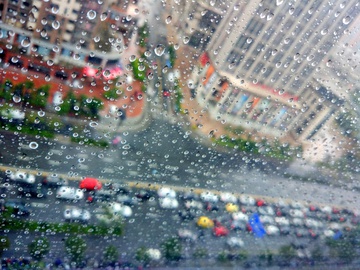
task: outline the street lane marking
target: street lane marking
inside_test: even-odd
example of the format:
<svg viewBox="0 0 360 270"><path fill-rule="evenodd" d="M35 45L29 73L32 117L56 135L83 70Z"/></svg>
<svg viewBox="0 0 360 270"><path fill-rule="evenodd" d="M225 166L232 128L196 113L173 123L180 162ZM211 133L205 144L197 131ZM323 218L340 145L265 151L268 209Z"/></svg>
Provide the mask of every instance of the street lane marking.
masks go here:
<svg viewBox="0 0 360 270"><path fill-rule="evenodd" d="M18 155L17 158L19 160L26 161L30 161L34 160L34 157L25 156L21 155Z"/></svg>
<svg viewBox="0 0 360 270"><path fill-rule="evenodd" d="M88 156L88 154L82 153L78 153L77 156L79 158L87 158Z"/></svg>
<svg viewBox="0 0 360 270"><path fill-rule="evenodd" d="M61 163L60 161L54 160L48 160L48 164L51 165L59 166Z"/></svg>
<svg viewBox="0 0 360 270"><path fill-rule="evenodd" d="M165 168L166 169L172 171L178 171L179 169L179 167L177 166L166 165Z"/></svg>
<svg viewBox="0 0 360 270"><path fill-rule="evenodd" d="M108 157L104 157L103 160L104 162L111 163L114 161L113 158Z"/></svg>
<svg viewBox="0 0 360 270"><path fill-rule="evenodd" d="M63 155L63 151L61 150L56 149L52 149L51 151L52 153L60 156Z"/></svg>
<svg viewBox="0 0 360 270"><path fill-rule="evenodd" d="M116 171L114 169L110 168L104 168L102 172L105 173L113 173Z"/></svg>
<svg viewBox="0 0 360 270"><path fill-rule="evenodd" d="M86 170L90 167L88 165L79 163L77 167L82 170Z"/></svg>
<svg viewBox="0 0 360 270"><path fill-rule="evenodd" d="M131 176L137 176L139 173L140 172L134 171L128 171L128 174Z"/></svg>
<svg viewBox="0 0 360 270"><path fill-rule="evenodd" d="M29 205L31 205L31 207L38 208L48 208L49 206L49 204L41 203L37 202L33 202Z"/></svg>

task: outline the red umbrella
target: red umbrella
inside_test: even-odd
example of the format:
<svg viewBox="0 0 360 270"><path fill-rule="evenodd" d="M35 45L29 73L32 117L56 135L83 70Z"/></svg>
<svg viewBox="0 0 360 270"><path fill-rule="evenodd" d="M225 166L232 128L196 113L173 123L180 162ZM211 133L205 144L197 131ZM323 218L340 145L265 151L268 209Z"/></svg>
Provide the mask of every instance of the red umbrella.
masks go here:
<svg viewBox="0 0 360 270"><path fill-rule="evenodd" d="M94 178L87 177L81 181L80 184L80 189L95 190L99 190L103 187L102 186L101 182Z"/></svg>

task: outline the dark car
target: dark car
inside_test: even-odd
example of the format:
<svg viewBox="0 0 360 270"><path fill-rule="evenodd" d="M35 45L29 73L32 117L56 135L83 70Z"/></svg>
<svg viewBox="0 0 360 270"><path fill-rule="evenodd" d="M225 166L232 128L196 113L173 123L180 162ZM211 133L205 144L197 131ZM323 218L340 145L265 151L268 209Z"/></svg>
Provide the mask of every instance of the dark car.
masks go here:
<svg viewBox="0 0 360 270"><path fill-rule="evenodd" d="M149 190L140 190L136 192L135 191L135 195L139 200L140 201L148 201L151 197L155 197L156 193Z"/></svg>
<svg viewBox="0 0 360 270"><path fill-rule="evenodd" d="M43 178L42 182L44 185L51 186L68 186L68 180L61 177L55 174L51 174L53 175L49 175Z"/></svg>
<svg viewBox="0 0 360 270"><path fill-rule="evenodd" d="M113 201L115 197L116 193L114 190L108 189L101 189L96 191L90 192L90 193L87 199L88 202L106 202Z"/></svg>
<svg viewBox="0 0 360 270"><path fill-rule="evenodd" d="M18 194L24 197L39 198L44 198L44 200L47 196L47 194L46 192L42 186L31 184L33 185L25 185L18 188Z"/></svg>
<svg viewBox="0 0 360 270"><path fill-rule="evenodd" d="M30 207L27 207L25 203L16 201L6 201L5 204L5 209L7 210L11 210L11 213L14 214L18 216L29 216L31 212L29 208Z"/></svg>
<svg viewBox="0 0 360 270"><path fill-rule="evenodd" d="M192 220L194 219L196 215L195 215L194 211L188 210L180 210L178 213L179 217L183 219L184 220Z"/></svg>

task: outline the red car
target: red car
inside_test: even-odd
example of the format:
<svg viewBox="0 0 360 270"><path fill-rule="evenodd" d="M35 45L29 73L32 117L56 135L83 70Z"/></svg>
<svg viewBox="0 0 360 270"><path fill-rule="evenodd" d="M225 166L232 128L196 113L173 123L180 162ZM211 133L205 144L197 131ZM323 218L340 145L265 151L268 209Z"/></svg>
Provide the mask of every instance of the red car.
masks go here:
<svg viewBox="0 0 360 270"><path fill-rule="evenodd" d="M219 237L226 236L229 234L229 230L225 227L221 225L219 226L217 226L213 228L213 232L215 236Z"/></svg>

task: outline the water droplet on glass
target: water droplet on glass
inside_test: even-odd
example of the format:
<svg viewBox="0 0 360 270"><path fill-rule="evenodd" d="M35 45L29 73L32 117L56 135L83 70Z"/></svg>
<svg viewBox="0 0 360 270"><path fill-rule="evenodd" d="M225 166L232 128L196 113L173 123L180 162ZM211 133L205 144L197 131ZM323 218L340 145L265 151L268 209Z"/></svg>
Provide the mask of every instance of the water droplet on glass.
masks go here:
<svg viewBox="0 0 360 270"><path fill-rule="evenodd" d="M90 122L89 126L91 127L95 127L99 124L98 123L93 121L91 122Z"/></svg>
<svg viewBox="0 0 360 270"><path fill-rule="evenodd" d="M295 9L292 7L289 9L289 14L292 15L293 14Z"/></svg>
<svg viewBox="0 0 360 270"><path fill-rule="evenodd" d="M135 55L131 55L129 58L130 63L131 62L134 62L136 60L136 56Z"/></svg>
<svg viewBox="0 0 360 270"><path fill-rule="evenodd" d="M234 11L235 9L236 11L239 10L239 5L235 5L234 7Z"/></svg>
<svg viewBox="0 0 360 270"><path fill-rule="evenodd" d="M185 44L189 44L188 43L190 40L191 39L187 36L186 35L183 39L183 43Z"/></svg>
<svg viewBox="0 0 360 270"><path fill-rule="evenodd" d="M45 29L43 29L40 33L41 37L46 37L47 35L47 33Z"/></svg>
<svg viewBox="0 0 360 270"><path fill-rule="evenodd" d="M154 50L155 54L158 56L162 56L165 50L165 46L161 44L159 44L159 46L158 44Z"/></svg>
<svg viewBox="0 0 360 270"><path fill-rule="evenodd" d="M315 56L314 55L310 55L307 57L307 61L309 61L313 60Z"/></svg>
<svg viewBox="0 0 360 270"><path fill-rule="evenodd" d="M348 17L343 18L342 22L344 22L342 23L346 25L349 24L351 20L350 16L346 16Z"/></svg>
<svg viewBox="0 0 360 270"><path fill-rule="evenodd" d="M300 54L298 53L297 52L294 56L294 60L298 60L300 58Z"/></svg>
<svg viewBox="0 0 360 270"><path fill-rule="evenodd" d="M50 75L48 74L46 74L45 77L45 81L49 82L51 79Z"/></svg>
<svg viewBox="0 0 360 270"><path fill-rule="evenodd" d="M49 59L47 62L48 67L49 66L53 66L54 63L53 60Z"/></svg>
<svg viewBox="0 0 360 270"><path fill-rule="evenodd" d="M332 61L330 60L328 60L326 64L327 67L332 67Z"/></svg>
<svg viewBox="0 0 360 270"><path fill-rule="evenodd" d="M214 0L210 0L210 5L213 6L215 5L216 1Z"/></svg>
<svg viewBox="0 0 360 270"><path fill-rule="evenodd" d="M144 55L147 57L150 57L151 55L151 51L147 51L149 50L145 51Z"/></svg>
<svg viewBox="0 0 360 270"><path fill-rule="evenodd" d="M96 18L96 12L93 10L91 10L87 12L87 15L88 19L92 20Z"/></svg>
<svg viewBox="0 0 360 270"><path fill-rule="evenodd" d="M45 116L45 112L43 111L38 111L38 115L41 117Z"/></svg>
<svg viewBox="0 0 360 270"><path fill-rule="evenodd" d="M178 45L180 44L175 44L174 47L175 50L178 50L180 46Z"/></svg>
<svg viewBox="0 0 360 270"><path fill-rule="evenodd" d="M276 5L278 6L282 4L283 4L283 0L276 0Z"/></svg>
<svg viewBox="0 0 360 270"><path fill-rule="evenodd" d="M249 38L248 37L246 41L248 44L252 43L253 39L250 37Z"/></svg>
<svg viewBox="0 0 360 270"><path fill-rule="evenodd" d="M328 33L328 29L322 29L321 31L321 35L326 35Z"/></svg>
<svg viewBox="0 0 360 270"><path fill-rule="evenodd" d="M170 24L172 20L172 17L170 16L168 16L165 21L167 23L165 24Z"/></svg>
<svg viewBox="0 0 360 270"><path fill-rule="evenodd" d="M43 25L46 25L47 23L47 21L44 17L41 21L42 26Z"/></svg>
<svg viewBox="0 0 360 270"><path fill-rule="evenodd" d="M21 101L21 97L16 95L14 95L13 98L12 98L15 103L19 103Z"/></svg>
<svg viewBox="0 0 360 270"><path fill-rule="evenodd" d="M29 47L30 43L30 39L28 38L24 38L21 42L21 46L27 48L25 47Z"/></svg>
<svg viewBox="0 0 360 270"><path fill-rule="evenodd" d="M102 13L100 16L100 20L102 21L106 20L106 19L108 15L106 12Z"/></svg>
<svg viewBox="0 0 360 270"><path fill-rule="evenodd" d="M59 29L60 25L60 22L56 20L52 22L52 26L55 30Z"/></svg>
<svg viewBox="0 0 360 270"><path fill-rule="evenodd" d="M267 16L267 21L270 21L274 16L274 14L273 13L269 13Z"/></svg>
<svg viewBox="0 0 360 270"><path fill-rule="evenodd" d="M38 147L38 143L34 142L30 142L29 147L31 149L37 149Z"/></svg>

